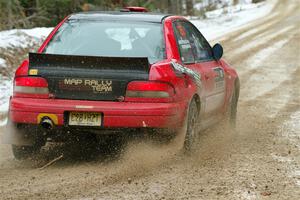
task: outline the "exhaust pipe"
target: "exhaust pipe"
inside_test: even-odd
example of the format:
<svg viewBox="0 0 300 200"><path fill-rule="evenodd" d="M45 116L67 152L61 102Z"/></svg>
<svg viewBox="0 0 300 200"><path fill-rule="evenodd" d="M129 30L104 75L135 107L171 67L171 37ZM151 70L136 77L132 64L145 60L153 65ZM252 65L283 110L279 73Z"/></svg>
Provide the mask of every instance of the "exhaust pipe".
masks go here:
<svg viewBox="0 0 300 200"><path fill-rule="evenodd" d="M53 122L50 118L46 117L47 118L43 118L40 124L43 128L48 130L52 129L54 125L53 126Z"/></svg>

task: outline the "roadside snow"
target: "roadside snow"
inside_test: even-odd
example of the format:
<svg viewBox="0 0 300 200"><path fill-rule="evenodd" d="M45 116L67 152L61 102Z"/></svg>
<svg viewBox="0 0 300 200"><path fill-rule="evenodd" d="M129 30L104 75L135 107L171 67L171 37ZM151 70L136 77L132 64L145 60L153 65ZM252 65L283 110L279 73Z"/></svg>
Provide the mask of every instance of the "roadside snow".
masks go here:
<svg viewBox="0 0 300 200"><path fill-rule="evenodd" d="M0 58L0 67L3 66L5 66L6 65L6 61L4 59Z"/></svg>
<svg viewBox="0 0 300 200"><path fill-rule="evenodd" d="M0 105L0 113L6 113L8 110L9 104L10 103L6 102ZM0 121L1 121L1 120L0 119Z"/></svg>
<svg viewBox="0 0 300 200"><path fill-rule="evenodd" d="M11 96L12 90L12 82L8 78L4 77L0 74L0 113L8 110L8 104L7 104L10 94Z"/></svg>
<svg viewBox="0 0 300 200"><path fill-rule="evenodd" d="M201 10L206 8L210 5L215 4L213 5L217 8L220 8L226 6L231 5L233 4L233 0L221 0L223 1L217 0L202 0L201 2L194 5L194 8L197 10ZM239 0L239 3L242 4L248 4L252 2L252 0Z"/></svg>
<svg viewBox="0 0 300 200"><path fill-rule="evenodd" d="M11 81L5 78L0 74L0 127L5 125L7 121L7 114L9 106L8 99L9 101L9 96L10 96L12 91L11 90Z"/></svg>
<svg viewBox="0 0 300 200"><path fill-rule="evenodd" d="M239 4L235 6L231 6L219 9L209 12L205 14L207 18L202 20L192 18L191 21L209 41L216 39L221 36L227 33L232 32L240 28L250 22L269 14L277 1L275 0L265 1L260 3L254 4Z"/></svg>
<svg viewBox="0 0 300 200"><path fill-rule="evenodd" d="M5 31L0 32L0 48L7 48L12 46L15 47L22 47L24 48L31 45L33 41L39 42L40 40L44 38L51 32L53 28L34 28L32 29L16 29ZM30 42L28 45L28 41Z"/></svg>
<svg viewBox="0 0 300 200"><path fill-rule="evenodd" d="M21 31L28 35L32 37L38 38L39 39L44 38L50 34L50 32L54 29L52 28L35 28L31 29L22 29Z"/></svg>

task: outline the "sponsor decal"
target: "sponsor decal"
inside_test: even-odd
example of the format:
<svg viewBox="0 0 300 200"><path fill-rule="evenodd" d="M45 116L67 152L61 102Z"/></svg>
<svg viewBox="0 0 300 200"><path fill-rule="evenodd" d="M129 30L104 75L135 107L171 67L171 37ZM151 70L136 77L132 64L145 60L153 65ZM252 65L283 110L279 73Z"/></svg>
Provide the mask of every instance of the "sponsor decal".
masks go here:
<svg viewBox="0 0 300 200"><path fill-rule="evenodd" d="M190 44L189 40L188 40L180 39L182 40L178 40L178 43L181 45L186 44Z"/></svg>
<svg viewBox="0 0 300 200"><path fill-rule="evenodd" d="M189 40L179 40L178 42L182 49L190 49L191 48L191 44L190 44Z"/></svg>
<svg viewBox="0 0 300 200"><path fill-rule="evenodd" d="M174 60L171 61L173 62L171 62L174 69L180 72L188 75L193 78L194 81L198 87L201 87L201 75L193 70L190 69L178 63Z"/></svg>
<svg viewBox="0 0 300 200"><path fill-rule="evenodd" d="M78 86L75 88L86 88L88 87L92 89L94 93L101 93L108 92L112 92L113 90L112 84L113 84L112 80L105 80L87 79L78 79L70 78L66 78L60 83L63 83L64 86L63 87L64 89L68 89L68 86L70 89L74 89L74 86Z"/></svg>
<svg viewBox="0 0 300 200"><path fill-rule="evenodd" d="M184 49L190 49L191 47L191 45L189 44L188 44L181 45L181 48Z"/></svg>
<svg viewBox="0 0 300 200"><path fill-rule="evenodd" d="M38 75L38 69L30 69L28 74L31 75Z"/></svg>
<svg viewBox="0 0 300 200"><path fill-rule="evenodd" d="M222 68L218 67L217 67L213 69L217 76L215 78L215 87L218 89L222 89L220 90L224 89L225 85L224 76L225 78L224 73L224 72Z"/></svg>

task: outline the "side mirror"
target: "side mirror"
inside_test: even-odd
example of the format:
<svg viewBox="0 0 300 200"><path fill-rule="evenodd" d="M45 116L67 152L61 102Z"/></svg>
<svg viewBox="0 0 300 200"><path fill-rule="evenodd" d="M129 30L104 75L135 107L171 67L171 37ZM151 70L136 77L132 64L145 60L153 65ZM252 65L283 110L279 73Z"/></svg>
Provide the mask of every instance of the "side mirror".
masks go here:
<svg viewBox="0 0 300 200"><path fill-rule="evenodd" d="M212 49L213 53L213 56L215 60L220 60L223 55L223 46L222 48L221 44L218 43L214 45Z"/></svg>

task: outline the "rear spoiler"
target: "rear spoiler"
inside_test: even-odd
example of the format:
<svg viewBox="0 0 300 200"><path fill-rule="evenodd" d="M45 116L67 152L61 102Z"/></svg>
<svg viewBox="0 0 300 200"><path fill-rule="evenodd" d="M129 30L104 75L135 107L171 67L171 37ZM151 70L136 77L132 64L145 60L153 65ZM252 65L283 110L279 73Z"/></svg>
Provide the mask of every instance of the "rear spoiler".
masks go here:
<svg viewBox="0 0 300 200"><path fill-rule="evenodd" d="M83 69L85 68L89 69L112 70L121 70L138 71L146 73L149 73L150 67L149 63L148 58L144 57L106 57L88 56L66 55L51 54L37 53L29 53L29 69L38 69L51 67L56 68L79 68Z"/></svg>
<svg viewBox="0 0 300 200"><path fill-rule="evenodd" d="M146 8L142 7L137 7L129 6L127 7L126 7L120 10L122 12L148 12L148 10Z"/></svg>

